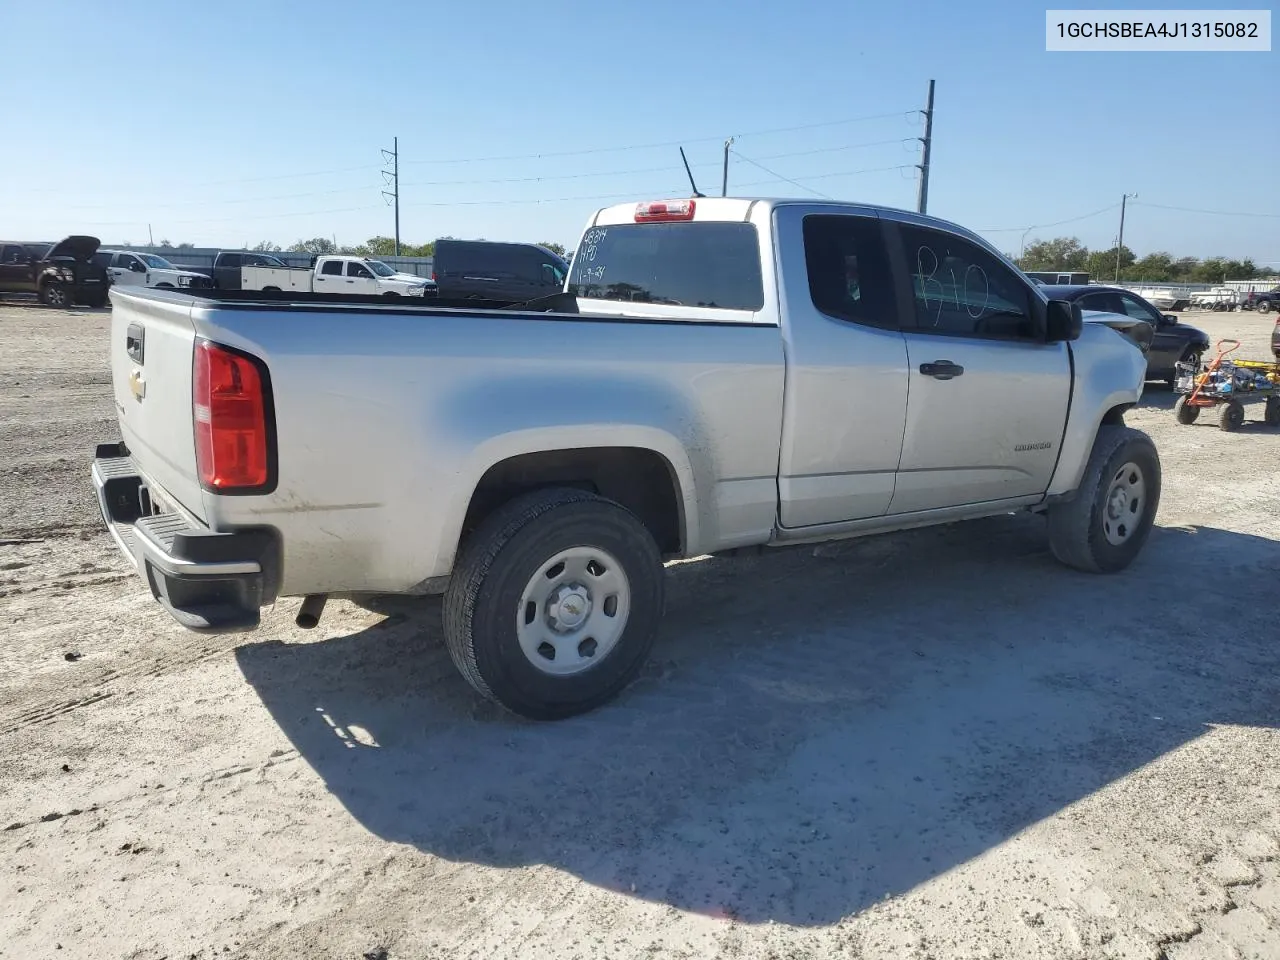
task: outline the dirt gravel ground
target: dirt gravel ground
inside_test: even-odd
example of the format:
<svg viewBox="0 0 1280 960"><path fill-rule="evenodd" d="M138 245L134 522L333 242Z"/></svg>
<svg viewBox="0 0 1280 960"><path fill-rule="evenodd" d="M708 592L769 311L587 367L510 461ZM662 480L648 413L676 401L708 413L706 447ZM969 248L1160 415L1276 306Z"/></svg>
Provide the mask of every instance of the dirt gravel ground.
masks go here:
<svg viewBox="0 0 1280 960"><path fill-rule="evenodd" d="M1117 577L1089 577L1060 568L1047 553L1040 518L1013 517L741 560L695 560L669 568L669 615L646 675L613 706L554 726L520 722L479 701L451 667L440 636L438 600L331 604L319 630L302 633L291 624L298 601L281 602L252 636L204 637L180 631L149 597L100 531L87 474L94 443L115 438L106 364L108 312L0 305L0 659L0 958L399 960L422 958L869 957L1280 958L1280 432L1252 422L1236 434L1173 422L1170 392L1153 384L1130 422L1156 438L1166 475L1158 526L1137 565ZM1269 317L1185 314L1183 321L1244 339L1247 353L1265 357Z"/></svg>

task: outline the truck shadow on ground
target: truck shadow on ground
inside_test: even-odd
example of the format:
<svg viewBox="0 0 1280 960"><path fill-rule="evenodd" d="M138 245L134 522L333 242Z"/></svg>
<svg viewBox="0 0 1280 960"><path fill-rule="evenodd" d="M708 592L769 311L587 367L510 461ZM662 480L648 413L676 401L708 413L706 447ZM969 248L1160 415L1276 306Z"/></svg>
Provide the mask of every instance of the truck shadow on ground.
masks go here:
<svg viewBox="0 0 1280 960"><path fill-rule="evenodd" d="M827 925L980 855L1025 828L1203 734L1210 724L1280 725L1280 650L1272 639L1280 546L1275 541L1210 529L1158 529L1136 567L1113 578L1079 574L1059 568L1045 550L1043 520L1025 515L744 560L691 562L669 568L668 618L645 676L612 706L558 725L522 722L480 701L454 671L440 639L438 601L394 601L389 619L358 634L309 644L257 643L237 650L240 668L292 742L354 818L375 835L451 860L499 866L550 864L595 885L677 908L752 922ZM1232 605L1228 628L1213 612Z"/></svg>

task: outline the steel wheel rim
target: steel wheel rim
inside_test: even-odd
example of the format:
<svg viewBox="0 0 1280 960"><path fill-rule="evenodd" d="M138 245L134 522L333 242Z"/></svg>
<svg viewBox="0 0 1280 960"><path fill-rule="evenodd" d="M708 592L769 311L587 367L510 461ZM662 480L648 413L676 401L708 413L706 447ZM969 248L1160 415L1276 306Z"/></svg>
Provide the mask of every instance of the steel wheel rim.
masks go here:
<svg viewBox="0 0 1280 960"><path fill-rule="evenodd" d="M577 546L559 552L542 563L523 589L516 613L516 631L520 647L526 658L537 670L548 675L562 677L581 673L606 660L625 630L630 608L631 593L629 581L620 562L607 551L595 547Z"/></svg>
<svg viewBox="0 0 1280 960"><path fill-rule="evenodd" d="M59 286L52 286L48 292L48 298L51 305L58 307L65 306L67 298L64 289Z"/></svg>
<svg viewBox="0 0 1280 960"><path fill-rule="evenodd" d="M1145 477L1141 468L1135 462L1127 462L1112 475L1103 504L1101 522L1104 535L1107 541L1114 546L1122 546L1135 534L1145 513L1146 498Z"/></svg>

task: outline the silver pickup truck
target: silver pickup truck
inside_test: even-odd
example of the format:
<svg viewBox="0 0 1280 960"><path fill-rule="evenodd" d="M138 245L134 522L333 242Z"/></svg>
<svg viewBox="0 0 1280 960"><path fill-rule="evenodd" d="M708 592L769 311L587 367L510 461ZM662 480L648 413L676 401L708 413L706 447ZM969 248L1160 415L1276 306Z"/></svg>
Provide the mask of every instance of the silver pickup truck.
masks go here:
<svg viewBox="0 0 1280 960"><path fill-rule="evenodd" d="M216 631L253 629L262 606L281 596L305 596L297 621L313 627L330 594L444 592L444 629L454 662L479 692L521 715L555 719L587 710L613 697L636 675L654 639L663 607L664 559L851 537L1023 510L1046 514L1050 549L1066 565L1091 572L1118 572L1142 549L1158 507L1162 470L1152 441L1122 423L1141 393L1146 359L1132 343L1104 325L1082 323L1078 306L1050 299L987 243L959 226L897 210L811 201L698 198L612 206L590 217L562 294L528 304L337 302L297 294L114 289L110 352L122 441L99 446L92 472L107 525L156 597L187 628Z"/></svg>

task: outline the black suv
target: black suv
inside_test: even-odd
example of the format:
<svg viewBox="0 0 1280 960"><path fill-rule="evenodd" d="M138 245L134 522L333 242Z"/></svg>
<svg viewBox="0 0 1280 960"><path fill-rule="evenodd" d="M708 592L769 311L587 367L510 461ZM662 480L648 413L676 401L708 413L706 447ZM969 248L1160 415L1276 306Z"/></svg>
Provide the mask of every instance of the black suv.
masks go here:
<svg viewBox="0 0 1280 960"><path fill-rule="evenodd" d="M569 269L565 261L552 251L535 244L440 239L435 242L432 268L440 299L483 299L512 302L522 302L561 292Z"/></svg>
<svg viewBox="0 0 1280 960"><path fill-rule="evenodd" d="M68 307L74 304L101 307L107 304L110 279L106 271L91 260L99 245L98 238L86 236L71 236L55 244L39 243L0 242L0 293L35 293L47 306Z"/></svg>

